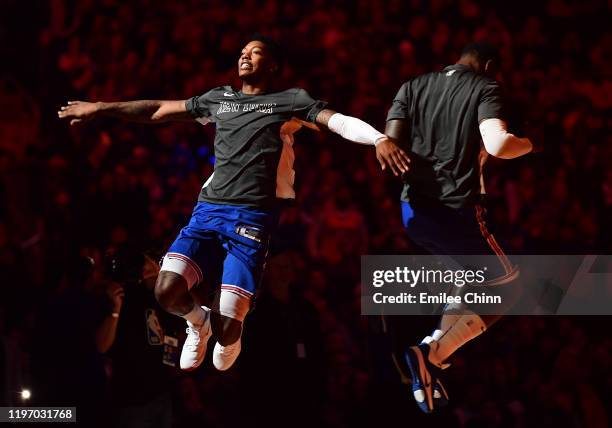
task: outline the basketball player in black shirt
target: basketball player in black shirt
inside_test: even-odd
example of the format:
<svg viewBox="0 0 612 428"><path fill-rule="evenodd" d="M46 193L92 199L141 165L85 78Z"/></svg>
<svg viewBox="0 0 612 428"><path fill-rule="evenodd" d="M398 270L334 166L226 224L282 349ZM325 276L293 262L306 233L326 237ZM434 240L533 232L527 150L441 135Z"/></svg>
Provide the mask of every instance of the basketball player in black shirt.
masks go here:
<svg viewBox="0 0 612 428"><path fill-rule="evenodd" d="M408 152L411 160L410 170L403 175L404 186L401 198L403 221L410 240L434 255L496 255L499 261L498 266L488 272L487 284L501 286L515 281L519 270L512 265L493 236L486 228L484 208L479 203L484 190L481 180L483 161L489 155L505 159L515 158L533 151L530 139L517 137L507 131L500 88L494 78L499 54L487 44L470 44L464 50L458 62L438 72L433 72L414 78L401 86L388 113L386 134ZM445 366L445 360L460 347L486 330L499 316L480 316L466 308L458 312L447 306L441 318L438 328L419 345L401 350L411 372L413 393L419 407L427 413L431 412L436 401L442 404L448 397L438 377L439 369ZM393 324L393 319L387 319L387 324Z"/></svg>
<svg viewBox="0 0 612 428"><path fill-rule="evenodd" d="M184 370L193 370L203 361L209 337L214 333L216 341L212 361L218 370L227 370L239 355L242 326L261 276L270 237L278 220L279 201L294 199L294 169L293 134L303 126L314 128L325 127L351 141L376 146L376 155L383 168L389 167L396 174L408 170L408 158L390 139L361 120L340 114L327 108L325 102L314 100L302 89L275 90L273 84L282 66L282 55L279 46L266 36L256 35L244 47L238 59L238 73L243 85L239 91L225 85L186 100L102 103L70 102L59 111L59 118L70 119L71 124L99 116L114 116L122 119L152 123L176 120L198 121L203 124L212 122L217 126L214 146L216 161L214 172L204 185L189 224L184 227L164 258L155 289L156 296L163 309L186 319L188 336L181 355L180 364ZM197 305L189 291L206 277L221 285L213 309Z"/></svg>

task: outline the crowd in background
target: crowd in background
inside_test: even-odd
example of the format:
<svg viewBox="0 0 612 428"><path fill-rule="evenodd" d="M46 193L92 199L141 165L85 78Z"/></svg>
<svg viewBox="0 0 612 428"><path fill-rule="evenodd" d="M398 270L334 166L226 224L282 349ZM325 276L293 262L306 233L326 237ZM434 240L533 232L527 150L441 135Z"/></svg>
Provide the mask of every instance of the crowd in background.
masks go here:
<svg viewBox="0 0 612 428"><path fill-rule="evenodd" d="M487 2L474 0L346 1L181 1L51 0L30 5L10 0L3 5L1 57L10 59L0 74L0 273L1 282L0 317L0 385L4 404L16 401L11 387L33 382L31 365L39 336L57 334L44 328L43 308L76 287L73 262L77 255L91 257L96 263L93 279L99 279L104 251L128 242L159 258L189 217L203 182L212 173L214 127L183 123L147 126L104 119L71 127L57 119L56 110L68 100L185 99L224 84L238 87L236 63L242 45L253 32L263 32L283 42L288 58L280 84L305 88L313 98L329 101L331 108L363 119L382 130L389 104L403 81L455 62L462 47L471 40L486 40L500 49L509 123L515 132L543 143L545 152L510 161L490 159L485 170L491 222L497 237L510 254L590 254L610 252L612 207L612 150L609 113L612 106L612 36L607 30L610 5L604 1ZM300 131L296 143L297 204L284 210L257 307L246 324L244 351L235 369L222 374L207 366L192 375L178 375L173 387L176 426L188 426L194 421L222 427L254 421L261 424L291 420L291 425L354 426L368 420L396 421L403 416L419 418L408 389L394 372L379 320L360 316L359 297L360 254L404 254L415 250L402 232L399 208L399 180L381 171L371 148L348 144L329 132ZM447 375L453 405L436 417L462 427L604 427L612 417L612 339L596 318L549 318L504 319L487 335L457 354ZM101 374L100 381L83 382L83 389L97 388L103 398L107 361L88 348ZM415 341L432 326L429 320L415 320ZM80 323L67 305L66 326Z"/></svg>

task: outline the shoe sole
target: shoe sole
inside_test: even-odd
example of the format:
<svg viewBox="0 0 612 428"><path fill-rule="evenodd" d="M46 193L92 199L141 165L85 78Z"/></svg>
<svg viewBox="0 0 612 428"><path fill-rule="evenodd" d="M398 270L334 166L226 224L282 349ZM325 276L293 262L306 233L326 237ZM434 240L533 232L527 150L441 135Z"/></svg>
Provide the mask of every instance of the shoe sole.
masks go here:
<svg viewBox="0 0 612 428"><path fill-rule="evenodd" d="M418 346L414 346L409 348L409 352L413 353L417 360L416 362L418 371L417 375L419 382L423 388L425 394L425 398L429 411L425 413L431 413L433 410L433 388L431 375L427 369L425 361L423 354L421 350ZM408 363L414 376L415 369L409 358Z"/></svg>

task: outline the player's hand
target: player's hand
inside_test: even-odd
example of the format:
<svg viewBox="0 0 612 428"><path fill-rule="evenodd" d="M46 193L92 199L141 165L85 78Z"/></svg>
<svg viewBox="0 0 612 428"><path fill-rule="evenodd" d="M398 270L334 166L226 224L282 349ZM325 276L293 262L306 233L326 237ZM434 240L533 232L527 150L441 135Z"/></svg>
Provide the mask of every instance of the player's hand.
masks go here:
<svg viewBox="0 0 612 428"><path fill-rule="evenodd" d="M119 283L112 282L107 285L106 293L111 301L112 305L112 309L114 313L118 313L121 309L125 293L123 288Z"/></svg>
<svg viewBox="0 0 612 428"><path fill-rule="evenodd" d="M395 176L398 176L405 173L409 170L409 166L410 160L406 153L396 145L396 143L390 137L386 136L378 140L376 146L376 156L380 164L383 171L388 167L390 168Z"/></svg>
<svg viewBox="0 0 612 428"><path fill-rule="evenodd" d="M68 101L67 106L62 106L58 112L58 117L61 119L70 119L70 126L80 122L93 118L98 111L98 104L89 102L77 101Z"/></svg>

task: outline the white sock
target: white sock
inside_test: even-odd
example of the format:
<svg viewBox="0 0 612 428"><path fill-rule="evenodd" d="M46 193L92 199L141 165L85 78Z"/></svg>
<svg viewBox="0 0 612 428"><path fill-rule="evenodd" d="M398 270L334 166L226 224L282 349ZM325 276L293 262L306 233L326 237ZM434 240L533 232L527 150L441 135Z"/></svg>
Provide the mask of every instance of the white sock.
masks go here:
<svg viewBox="0 0 612 428"><path fill-rule="evenodd" d="M435 329L430 336L426 336L421 342L421 343L428 344L435 340L437 340L442 336L444 332L442 330L438 329Z"/></svg>
<svg viewBox="0 0 612 428"><path fill-rule="evenodd" d="M205 321L208 314L206 313L210 311L206 306L201 306L201 307L195 304L192 310L186 314L181 316L195 326L201 326Z"/></svg>
<svg viewBox="0 0 612 428"><path fill-rule="evenodd" d="M430 347L429 360L434 365L441 366L446 359L458 349L466 343L481 334L486 330L486 326L480 316L473 314L466 314L464 315L444 315L441 324L441 329L442 333L439 338L429 343Z"/></svg>

